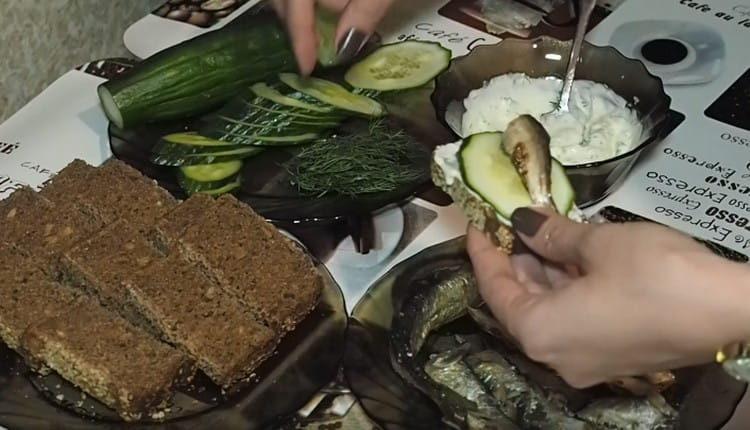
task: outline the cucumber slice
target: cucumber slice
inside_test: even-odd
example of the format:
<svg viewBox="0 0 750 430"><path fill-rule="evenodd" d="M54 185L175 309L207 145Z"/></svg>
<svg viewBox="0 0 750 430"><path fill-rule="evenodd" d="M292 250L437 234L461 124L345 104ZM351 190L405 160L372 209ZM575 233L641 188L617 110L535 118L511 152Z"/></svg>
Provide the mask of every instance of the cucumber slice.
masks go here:
<svg viewBox="0 0 750 430"><path fill-rule="evenodd" d="M510 158L502 149L502 133L480 133L469 137L463 143L458 155L464 181L468 187L481 196L484 200L495 208L499 215L508 220L516 209L529 206L532 202L519 174L513 165ZM553 159L551 173L552 197L559 211L567 215L573 207L575 199L574 191L561 164Z"/></svg>
<svg viewBox="0 0 750 430"><path fill-rule="evenodd" d="M289 94L281 93L274 85L253 86L253 92L246 97L237 98L218 111L204 118L200 130L201 135L220 141L227 145L286 146L292 146L307 142L328 133L339 125L346 113L320 101L296 92Z"/></svg>
<svg viewBox="0 0 750 430"><path fill-rule="evenodd" d="M181 170L178 174L178 183L183 190L189 195L199 193L203 193L213 195L219 195L227 193L237 188L241 185L240 176L238 175L231 176L221 180L207 182L194 180L188 177Z"/></svg>
<svg viewBox="0 0 750 430"><path fill-rule="evenodd" d="M451 59L451 51L434 42L414 41L407 41L383 46L350 68L345 75L346 82L357 88L384 91L401 90L415 88L425 85L449 67Z"/></svg>
<svg viewBox="0 0 750 430"><path fill-rule="evenodd" d="M152 149L152 155L165 155L188 156L198 155L210 153L229 151L239 147L238 145L227 144L227 142L221 142L225 145L217 146L205 146L181 144L171 142L164 140L160 140Z"/></svg>
<svg viewBox="0 0 750 430"><path fill-rule="evenodd" d="M251 134L228 132L222 138L226 140L226 142L238 145L246 145L263 147L268 146L294 146L317 139L321 136L319 133L308 133L296 135L282 136L267 136L256 134Z"/></svg>
<svg viewBox="0 0 750 430"><path fill-rule="evenodd" d="M241 183L239 177L235 181L227 183L227 184L221 187L216 188L197 191L197 193L205 194L213 196L218 196L232 192L240 187Z"/></svg>
<svg viewBox="0 0 750 430"><path fill-rule="evenodd" d="M354 94L342 86L327 80L315 78L303 78L297 74L287 73L283 73L278 76L282 82L291 88L335 107L349 111L375 117L382 116L386 114L384 107L378 102L368 97L360 95Z"/></svg>
<svg viewBox="0 0 750 430"><path fill-rule="evenodd" d="M184 166L179 169L181 173L188 179L198 182L205 182L209 183L223 180L229 177L237 175L241 169L243 164L241 160L234 160L228 162L211 164Z"/></svg>
<svg viewBox="0 0 750 430"><path fill-rule="evenodd" d="M264 83L259 83L252 86L251 89L257 96L270 100L279 105L295 108L325 113L333 111L333 108L317 106L309 103L304 102L294 98L286 96Z"/></svg>
<svg viewBox="0 0 750 430"><path fill-rule="evenodd" d="M240 146L216 147L219 148L228 148L220 151L206 151L184 152L179 146L186 146L184 145L174 145L178 147L171 150L166 147L162 148L164 152L156 153L151 156L151 162L158 165L175 167L205 164L214 164L237 160L242 160L256 155L264 151L264 148L255 146Z"/></svg>
<svg viewBox="0 0 750 430"><path fill-rule="evenodd" d="M186 166L179 167L177 176L179 184L187 194L191 195L197 193L205 193L213 195L221 195L232 191L240 186L240 177L239 173L243 164L241 160L234 160L226 162L209 164Z"/></svg>
<svg viewBox="0 0 750 430"><path fill-rule="evenodd" d="M316 12L316 31L319 37L318 52L318 63L324 67L329 67L335 65L337 58L337 49L335 39L338 22L338 15L330 11L323 7L319 6Z"/></svg>
<svg viewBox="0 0 750 430"><path fill-rule="evenodd" d="M162 137L162 142L181 145L205 147L209 146L227 146L227 143L201 135L195 132L186 132L182 133L175 133Z"/></svg>

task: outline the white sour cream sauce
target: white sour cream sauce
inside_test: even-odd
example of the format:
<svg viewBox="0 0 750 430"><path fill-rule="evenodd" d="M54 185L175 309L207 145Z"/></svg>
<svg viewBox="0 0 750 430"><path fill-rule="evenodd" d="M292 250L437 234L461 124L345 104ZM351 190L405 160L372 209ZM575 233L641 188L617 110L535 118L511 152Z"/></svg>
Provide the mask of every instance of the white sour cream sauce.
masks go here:
<svg viewBox="0 0 750 430"><path fill-rule="evenodd" d="M640 143L643 129L636 112L628 107L627 101L603 84L585 80L576 80L572 89L568 114L542 116L556 108L563 82L557 78L533 78L521 73L513 73L496 77L486 83L483 88L472 91L464 101L465 112L462 119L462 134L466 136L483 132L504 131L512 120L523 114L529 114L541 122L551 136L550 149L552 156L564 165L575 165L605 160L615 157L632 149Z"/></svg>

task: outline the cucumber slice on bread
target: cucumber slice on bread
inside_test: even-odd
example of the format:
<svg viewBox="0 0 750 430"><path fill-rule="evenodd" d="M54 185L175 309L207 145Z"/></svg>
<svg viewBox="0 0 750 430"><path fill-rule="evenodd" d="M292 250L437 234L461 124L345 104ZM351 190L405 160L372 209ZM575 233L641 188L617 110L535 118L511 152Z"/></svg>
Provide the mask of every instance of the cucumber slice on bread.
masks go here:
<svg viewBox="0 0 750 430"><path fill-rule="evenodd" d="M522 181L521 177L503 148L503 133L484 133L468 137L464 141L440 146L434 151L431 168L431 174L434 184L450 195L474 227L487 234L495 246L504 252L509 253L513 251L516 239L511 226L510 217L515 209L530 205L532 200ZM579 220L581 215L574 203L574 192L561 165L553 160L551 168L551 190L553 199L558 209L574 220Z"/></svg>
<svg viewBox="0 0 750 430"><path fill-rule="evenodd" d="M518 208L530 206L532 202L528 192L523 183L521 177L513 165L509 156L504 151L502 147L502 133L496 132L478 134L468 137L462 145L458 155L462 177L467 186L495 209L505 220L509 220L513 212ZM556 160L552 160L551 173L552 196L555 204L561 213L566 214L573 208L575 196L574 191L566 175L564 168Z"/></svg>

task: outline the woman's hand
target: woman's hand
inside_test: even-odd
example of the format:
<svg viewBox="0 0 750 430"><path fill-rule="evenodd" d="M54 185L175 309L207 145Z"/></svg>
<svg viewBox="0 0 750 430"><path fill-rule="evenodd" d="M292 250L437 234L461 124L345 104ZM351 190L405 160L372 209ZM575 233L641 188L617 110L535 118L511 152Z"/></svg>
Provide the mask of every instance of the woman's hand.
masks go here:
<svg viewBox="0 0 750 430"><path fill-rule="evenodd" d="M385 15L393 0L274 0L273 5L279 15L286 23L290 34L301 73L306 75L312 72L317 61L318 38L315 29L315 9L317 4L327 9L340 14L340 19L336 35L339 59L345 60L354 56L360 51L374 31L376 27Z"/></svg>
<svg viewBox="0 0 750 430"><path fill-rule="evenodd" d="M718 348L730 343L750 338L750 273L745 266L725 261L714 255L692 239L663 227L647 223L594 225L575 223L557 214L520 209L511 218L521 240L534 252L510 256L500 253L483 234L473 229L469 231L468 248L478 279L480 292L495 316L518 341L529 357L553 368L572 386L582 388L630 376L710 362Z"/></svg>

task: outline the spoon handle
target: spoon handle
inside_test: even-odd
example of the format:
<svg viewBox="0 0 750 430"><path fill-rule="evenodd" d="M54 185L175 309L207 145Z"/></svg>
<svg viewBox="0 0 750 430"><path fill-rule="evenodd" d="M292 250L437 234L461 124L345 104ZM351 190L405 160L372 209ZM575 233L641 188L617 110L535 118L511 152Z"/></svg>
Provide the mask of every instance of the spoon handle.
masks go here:
<svg viewBox="0 0 750 430"><path fill-rule="evenodd" d="M573 43L566 73L563 86L561 93L558 110L562 110L567 111L571 94L577 66L580 56L581 50L590 18L596 4L596 0L579 0L580 10L580 15L578 20L576 34Z"/></svg>

